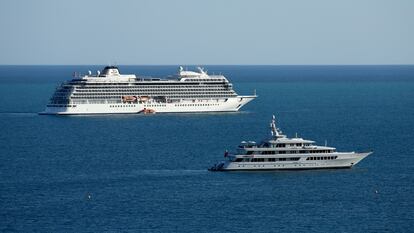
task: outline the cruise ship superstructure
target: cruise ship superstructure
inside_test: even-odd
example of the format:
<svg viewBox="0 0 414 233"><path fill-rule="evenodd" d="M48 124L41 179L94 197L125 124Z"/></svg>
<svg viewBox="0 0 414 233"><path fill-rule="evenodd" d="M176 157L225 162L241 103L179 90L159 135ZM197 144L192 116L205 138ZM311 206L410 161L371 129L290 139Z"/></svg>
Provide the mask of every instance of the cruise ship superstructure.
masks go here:
<svg viewBox="0 0 414 233"><path fill-rule="evenodd" d="M234 91L231 83L222 75L209 75L202 68L198 68L198 72L184 70L181 66L176 77L167 79L154 78L120 74L119 69L114 66L106 66L101 73L98 71L96 75L89 74L81 77L76 77L69 81L63 83L57 88L45 110L42 114L102 114L125 113L142 113L193 112L232 112L237 111L250 101L257 97L256 94L252 95L240 96Z"/></svg>
<svg viewBox="0 0 414 233"><path fill-rule="evenodd" d="M279 130L281 129L276 128L275 118L274 115L270 125L271 131L271 138L259 143L253 141L245 142L244 140L234 153L225 152L225 161L219 162L209 169L211 171L227 171L270 170L283 170L306 169L339 168L351 168L373 152L372 151L360 153L354 152L337 152L335 147L321 146L314 145L314 141L296 137L290 139Z"/></svg>

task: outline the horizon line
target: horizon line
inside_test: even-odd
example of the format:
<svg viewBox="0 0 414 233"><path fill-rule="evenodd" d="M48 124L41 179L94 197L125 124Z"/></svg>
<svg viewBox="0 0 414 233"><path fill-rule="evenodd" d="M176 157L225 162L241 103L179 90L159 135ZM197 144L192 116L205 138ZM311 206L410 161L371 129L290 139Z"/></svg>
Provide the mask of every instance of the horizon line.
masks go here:
<svg viewBox="0 0 414 233"><path fill-rule="evenodd" d="M106 66L110 65L119 66L181 66L179 65L188 66L413 66L414 64L385 64L387 63L379 64L183 64L177 63L179 64L0 64L0 66Z"/></svg>

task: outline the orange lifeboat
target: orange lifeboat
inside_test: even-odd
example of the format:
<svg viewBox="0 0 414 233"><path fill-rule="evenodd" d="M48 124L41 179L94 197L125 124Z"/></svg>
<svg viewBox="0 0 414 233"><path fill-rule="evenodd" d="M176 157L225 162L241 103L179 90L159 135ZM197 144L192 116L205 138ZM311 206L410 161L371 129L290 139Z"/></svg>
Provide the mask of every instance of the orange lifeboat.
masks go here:
<svg viewBox="0 0 414 233"><path fill-rule="evenodd" d="M149 97L147 96L140 96L139 98L140 102L147 102L149 99Z"/></svg>
<svg viewBox="0 0 414 233"><path fill-rule="evenodd" d="M141 113L146 114L155 114L155 110L153 109L144 108L141 112Z"/></svg>
<svg viewBox="0 0 414 233"><path fill-rule="evenodd" d="M137 102L137 97L135 96L122 96L122 101L125 103L133 103Z"/></svg>

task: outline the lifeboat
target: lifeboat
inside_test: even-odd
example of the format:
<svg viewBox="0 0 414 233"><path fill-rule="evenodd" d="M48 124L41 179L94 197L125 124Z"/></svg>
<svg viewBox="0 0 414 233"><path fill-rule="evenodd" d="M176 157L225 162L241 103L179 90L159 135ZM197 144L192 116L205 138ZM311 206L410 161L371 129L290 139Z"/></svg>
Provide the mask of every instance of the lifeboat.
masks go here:
<svg viewBox="0 0 414 233"><path fill-rule="evenodd" d="M147 102L149 99L149 97L147 96L141 96L140 95L139 100L143 102Z"/></svg>
<svg viewBox="0 0 414 233"><path fill-rule="evenodd" d="M155 114L155 110L153 109L144 108L141 112L141 113L146 114Z"/></svg>
<svg viewBox="0 0 414 233"><path fill-rule="evenodd" d="M122 101L125 103L133 103L137 102L137 97L135 96L122 96Z"/></svg>

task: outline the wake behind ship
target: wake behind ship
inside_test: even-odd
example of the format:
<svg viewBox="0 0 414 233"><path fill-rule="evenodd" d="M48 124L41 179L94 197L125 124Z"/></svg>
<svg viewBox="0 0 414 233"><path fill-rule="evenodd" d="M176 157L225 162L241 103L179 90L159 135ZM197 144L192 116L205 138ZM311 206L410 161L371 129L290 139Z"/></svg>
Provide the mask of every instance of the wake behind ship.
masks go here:
<svg viewBox="0 0 414 233"><path fill-rule="evenodd" d="M42 114L104 114L127 113L150 113L159 112L163 113L184 112L233 112L237 111L246 104L258 96L254 95L240 96L233 90L232 84L222 75L209 75L202 68L198 67L198 72L192 71L187 71L180 67L177 77L170 79L163 79L120 74L119 69L114 66L106 66L101 73L98 71L96 75L89 74L81 77L76 77L70 81L62 83L56 90L45 110Z"/></svg>

